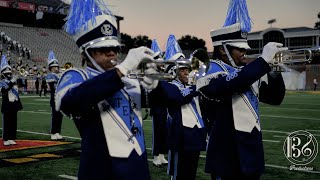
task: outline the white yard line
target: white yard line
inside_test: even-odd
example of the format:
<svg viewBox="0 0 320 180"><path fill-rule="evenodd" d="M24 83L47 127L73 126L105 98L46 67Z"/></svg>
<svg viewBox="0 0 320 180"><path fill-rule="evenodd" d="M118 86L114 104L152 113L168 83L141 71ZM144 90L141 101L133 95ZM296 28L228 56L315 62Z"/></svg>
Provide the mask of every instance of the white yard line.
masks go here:
<svg viewBox="0 0 320 180"><path fill-rule="evenodd" d="M307 105L320 106L320 104L316 104L304 103L283 103L280 105Z"/></svg>
<svg viewBox="0 0 320 180"><path fill-rule="evenodd" d="M19 95L19 98L37 98L35 97L40 98L46 99L45 98L47 97L40 97L39 95L35 96L23 96ZM2 98L1 96L0 99ZM48 95L48 97L49 97L49 96Z"/></svg>
<svg viewBox="0 0 320 180"><path fill-rule="evenodd" d="M41 112L37 111L39 112L33 111L17 111L20 113L28 113L41 114L51 114L51 112Z"/></svg>
<svg viewBox="0 0 320 180"><path fill-rule="evenodd" d="M264 117L279 118L292 119L305 120L309 120L320 121L320 119L318 118L313 118L299 117L286 116L282 116L270 115L261 115L259 116Z"/></svg>
<svg viewBox="0 0 320 180"><path fill-rule="evenodd" d="M318 130L306 129L306 131L309 131L314 132L312 131L316 132L320 132L320 130Z"/></svg>
<svg viewBox="0 0 320 180"><path fill-rule="evenodd" d="M22 103L23 105L27 104L36 105L41 105L41 106L45 105L46 106L50 106L50 105L49 101L48 103L24 103L26 102Z"/></svg>
<svg viewBox="0 0 320 180"><path fill-rule="evenodd" d="M45 133L36 132L30 131L21 130L17 130L17 132L27 133L32 134L42 135L51 136L51 134ZM81 138L68 136L62 136L65 138L72 139L81 140ZM0 129L2 129L1 127Z"/></svg>
<svg viewBox="0 0 320 180"><path fill-rule="evenodd" d="M59 177L66 179L75 180L79 179L78 178L74 176L67 175L63 174L64 175L59 175Z"/></svg>
<svg viewBox="0 0 320 180"><path fill-rule="evenodd" d="M275 135L273 135L273 137L286 138L287 138L287 136Z"/></svg>
<svg viewBox="0 0 320 180"><path fill-rule="evenodd" d="M34 132L30 131L18 130L16 131L21 132L33 134L45 135L49 136L51 134L44 133ZM283 169L289 169L288 167L275 165L267 164L265 166L274 168ZM59 175L59 177L60 177L68 179L77 180L77 177L66 175ZM81 140L81 138L67 136L63 136L63 137L71 139L74 139ZM320 171L304 171L302 172L313 173L320 173ZM264 141L271 142L277 142L277 143L281 141L268 140L264 140ZM204 155L200 155L201 158L206 158L206 156ZM148 150L153 150L150 148L145 148ZM152 161L152 159L148 159L148 161ZM2 129L1 127L0 129Z"/></svg>
<svg viewBox="0 0 320 180"><path fill-rule="evenodd" d="M305 120L309 120L320 121L320 119L318 118L312 118L296 117L282 116L268 115L259 115L262 117L280 118L292 119ZM52 114L50 113L43 112L29 111L18 111L21 113L35 113L48 114ZM142 120L145 122L152 122L152 120Z"/></svg>
<svg viewBox="0 0 320 180"><path fill-rule="evenodd" d="M281 142L277 140L273 140L263 139L264 142L279 143Z"/></svg>
<svg viewBox="0 0 320 180"><path fill-rule="evenodd" d="M274 133L288 134L288 135L292 133L292 132L283 131L269 130L262 130L263 132ZM310 133L314 136L320 136L320 134L316 134Z"/></svg>
<svg viewBox="0 0 320 180"><path fill-rule="evenodd" d="M264 130L266 129L262 130L262 132L275 133L289 134L292 132L281 131L271 130Z"/></svg>
<svg viewBox="0 0 320 180"><path fill-rule="evenodd" d="M298 110L303 111L309 111L316 112L320 112L320 110L318 109L308 109L294 108L290 108L280 107L282 106L278 107L263 107L264 106L260 107L263 108L276 109L274 108L279 109L283 109L287 110L300 111Z"/></svg>
<svg viewBox="0 0 320 180"><path fill-rule="evenodd" d="M263 115L263 114L259 116L264 117L279 118L291 119L304 120L309 120L320 121L320 119L318 118L314 118L300 117L284 116L268 115ZM144 120L142 121L150 122L153 120Z"/></svg>

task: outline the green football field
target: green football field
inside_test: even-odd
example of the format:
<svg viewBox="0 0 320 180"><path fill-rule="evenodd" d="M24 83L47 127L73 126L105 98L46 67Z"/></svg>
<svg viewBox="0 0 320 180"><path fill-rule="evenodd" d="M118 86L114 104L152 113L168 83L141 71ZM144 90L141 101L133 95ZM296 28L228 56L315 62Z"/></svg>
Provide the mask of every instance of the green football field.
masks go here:
<svg viewBox="0 0 320 180"><path fill-rule="evenodd" d="M266 169L261 179L284 179L297 180L306 179L311 180L320 179L320 155L316 156L312 162L302 167L314 168L312 171L290 170L292 163L287 160L283 150L284 142L287 136L294 131L301 130L307 131L314 135L320 144L320 93L304 92L287 92L285 99L281 106L273 106L261 104L260 108L261 116L261 124L264 141L265 159ZM76 179L77 171L79 162L80 146L80 140L79 135L72 121L65 117L63 121L62 135L66 137L66 142L72 142L68 144L7 151L0 150L0 180L4 180L17 179L22 180L26 179L31 180L46 179ZM50 128L51 118L49 102L49 97L41 97L26 95L21 96L24 109L18 113L18 127L17 140L42 140L46 141L50 139L49 132ZM155 180L170 179L166 174L166 167L159 168L154 166L151 161L152 157L151 152L151 135L152 123L149 116L144 122L144 128L145 132L151 177ZM205 155L203 151L200 160L197 175L197 179L202 180L207 180L211 177L204 173ZM2 122L0 126L2 132Z"/></svg>

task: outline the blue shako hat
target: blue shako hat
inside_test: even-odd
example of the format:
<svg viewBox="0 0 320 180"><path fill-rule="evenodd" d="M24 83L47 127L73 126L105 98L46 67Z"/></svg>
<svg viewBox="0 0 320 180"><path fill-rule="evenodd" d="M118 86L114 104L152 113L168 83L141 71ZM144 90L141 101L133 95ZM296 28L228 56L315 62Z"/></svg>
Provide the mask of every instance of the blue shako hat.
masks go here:
<svg viewBox="0 0 320 180"><path fill-rule="evenodd" d="M224 25L225 26L220 29L212 30L210 33L213 44L213 46L217 46L225 44L228 45L240 48L246 49L250 49L250 46L248 45L247 38L248 33L251 31L251 19L249 15L247 7L246 0L230 0L230 1L226 18Z"/></svg>
<svg viewBox="0 0 320 180"><path fill-rule="evenodd" d="M5 55L2 55L1 62L1 74L8 73L12 73L12 69L10 65L9 65Z"/></svg>
<svg viewBox="0 0 320 180"><path fill-rule="evenodd" d="M48 67L59 67L58 60L57 60L53 51L54 50L50 50L48 56Z"/></svg>
<svg viewBox="0 0 320 180"><path fill-rule="evenodd" d="M166 48L165 56L165 60L172 60L185 59L185 56L182 51L179 44L178 43L174 35L172 34L170 34L167 41ZM165 72L169 73L175 76L176 76L176 71L177 67L174 65L169 65L168 67L167 65ZM179 68L184 68L189 66L179 65Z"/></svg>
<svg viewBox="0 0 320 180"><path fill-rule="evenodd" d="M103 0L72 0L67 18L67 21L64 27L65 31L72 36L79 48L81 52L85 52L89 59L92 63L100 72L105 72L92 58L87 51L90 48L113 47L119 47L120 49L120 44L118 40L118 30L116 18L108 8Z"/></svg>
<svg viewBox="0 0 320 180"><path fill-rule="evenodd" d="M235 63L230 54L227 48L227 45L239 48L246 49L250 49L250 46L248 45L247 38L248 32L252 31L251 30L251 20L249 16L247 7L246 0L230 0L228 11L225 23L223 28L211 31L210 33L213 44L214 47L222 45L227 55L229 61L233 67L237 67L236 63Z"/></svg>
<svg viewBox="0 0 320 180"><path fill-rule="evenodd" d="M161 59L162 58L161 55L162 57L162 52L158 44L156 39L153 39L152 42L151 46L151 50L152 50L156 53L152 56L157 57L158 55Z"/></svg>
<svg viewBox="0 0 320 180"><path fill-rule="evenodd" d="M179 44L178 43L174 35L172 34L170 34L167 41L166 48L165 56L165 60L176 60L180 58L180 57L185 58L185 55L183 54Z"/></svg>

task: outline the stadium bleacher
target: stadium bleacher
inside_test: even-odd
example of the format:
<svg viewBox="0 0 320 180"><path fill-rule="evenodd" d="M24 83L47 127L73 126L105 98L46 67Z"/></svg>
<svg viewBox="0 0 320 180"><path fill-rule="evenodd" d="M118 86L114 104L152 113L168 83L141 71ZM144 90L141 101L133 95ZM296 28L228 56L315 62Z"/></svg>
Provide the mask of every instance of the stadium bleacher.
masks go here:
<svg viewBox="0 0 320 180"><path fill-rule="evenodd" d="M48 53L52 49L55 53L55 54L61 65L65 64L67 62L72 62L75 67L79 67L81 64L81 59L78 48L75 44L72 38L61 29L51 29L32 27L16 26L12 26L8 23L2 23L0 26L0 30L5 32L8 36L17 41L18 41L26 47L31 50L31 61L28 62L30 67L35 64L39 67L46 66Z"/></svg>

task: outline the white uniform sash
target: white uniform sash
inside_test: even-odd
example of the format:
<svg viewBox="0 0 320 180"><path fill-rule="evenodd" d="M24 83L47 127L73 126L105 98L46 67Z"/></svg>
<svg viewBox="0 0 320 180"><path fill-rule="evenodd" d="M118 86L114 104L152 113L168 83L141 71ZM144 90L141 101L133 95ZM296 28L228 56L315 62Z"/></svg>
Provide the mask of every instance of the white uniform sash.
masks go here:
<svg viewBox="0 0 320 180"><path fill-rule="evenodd" d="M18 88L15 84L8 92L8 96L9 102L13 102L18 101L19 96L18 92ZM8 85L6 85L10 82L7 80L2 80L1 82L0 89L3 88L8 88Z"/></svg>
<svg viewBox="0 0 320 180"><path fill-rule="evenodd" d="M242 93L237 93L232 96L232 100L233 116L235 128L236 130L250 133L253 129L255 126L260 132L261 130L260 124L259 109L258 92L256 87L252 87L257 85L257 83L254 83L251 87L244 92ZM214 61L213 65L215 64L221 67L220 71L221 70L227 72L226 79L228 81L232 80L232 79L237 77L237 72L241 71L241 69L237 69L230 66L226 64L221 61ZM213 68L216 69L217 71L217 68Z"/></svg>
<svg viewBox="0 0 320 180"><path fill-rule="evenodd" d="M184 127L187 127L192 128L195 126L199 127L197 128L202 128L204 127L204 123L199 113L200 111L200 109L198 101L198 97L194 97L190 103L181 106L182 119L182 123ZM189 87L185 87L180 81L174 80L171 83L177 86L181 92L184 97L190 93L188 93Z"/></svg>
<svg viewBox="0 0 320 180"><path fill-rule="evenodd" d="M134 149L140 156L145 151L144 136L142 126L141 110L140 95L140 87L138 81L132 79L124 78L125 87L123 90L116 92L113 96L102 101L98 103L98 106L100 111L100 115L102 122L103 128L107 143L109 152L111 157L127 158L131 153ZM132 126L135 126L139 131L134 135L132 131ZM90 78L97 72L91 73L92 69L87 69ZM134 123L131 121L134 120Z"/></svg>

